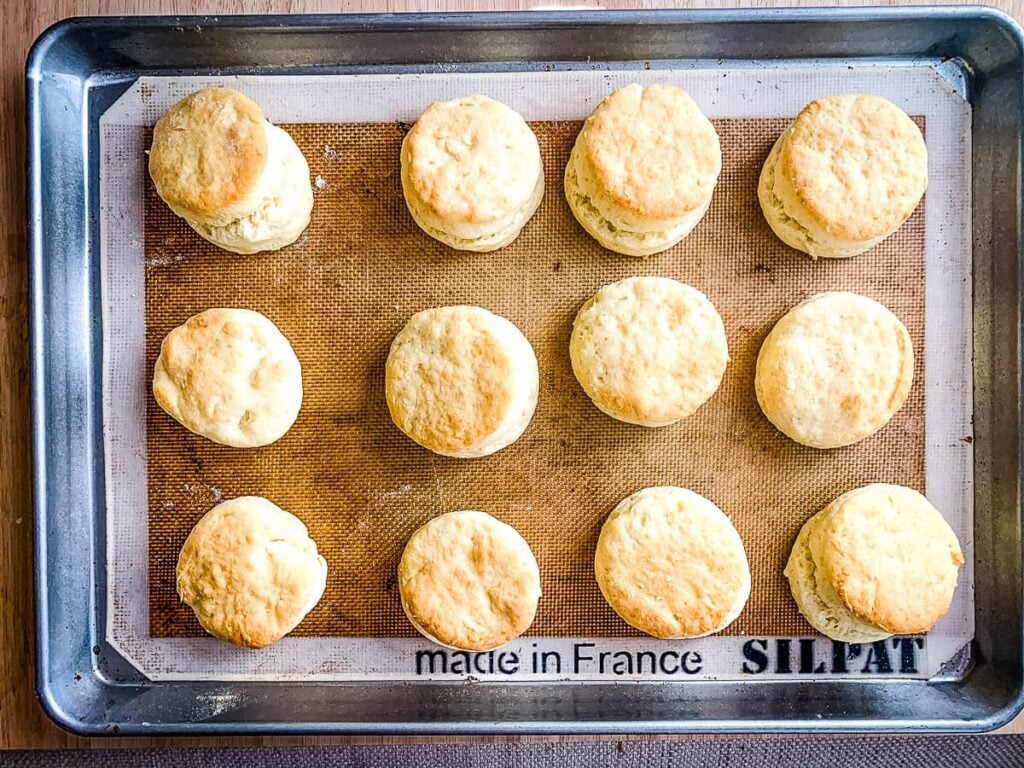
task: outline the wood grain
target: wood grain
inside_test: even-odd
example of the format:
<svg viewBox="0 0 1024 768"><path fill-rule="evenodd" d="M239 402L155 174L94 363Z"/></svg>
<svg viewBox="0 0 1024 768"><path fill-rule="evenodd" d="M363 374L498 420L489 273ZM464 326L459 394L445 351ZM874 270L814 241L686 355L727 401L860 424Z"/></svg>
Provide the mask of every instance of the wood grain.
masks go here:
<svg viewBox="0 0 1024 768"><path fill-rule="evenodd" d="M0 25L0 60L2 64L0 139L0 218L5 246L0 257L0 748L42 749L129 746L186 745L186 740L165 738L85 739L67 734L48 720L35 696L32 588L28 321L27 316L27 287L24 62L31 43L48 25L68 16L81 15L247 13L308 13L526 9L565 7L622 8L771 6L775 3L744 0L733 2L665 2L658 0L620 0L563 2L527 0L493 0L489 2L458 2L378 0L244 0L232 3L186 0L32 0L5 4L4 24ZM189 738L187 745L299 745L351 743L456 742L461 738L247 738ZM999 0L991 4L1024 21L1024 0ZM841 0L837 4L812 0L790 1L788 5L862 5L864 0ZM1024 734L1024 716L1001 731ZM508 738L472 739L502 742ZM665 737L630 737L642 740Z"/></svg>

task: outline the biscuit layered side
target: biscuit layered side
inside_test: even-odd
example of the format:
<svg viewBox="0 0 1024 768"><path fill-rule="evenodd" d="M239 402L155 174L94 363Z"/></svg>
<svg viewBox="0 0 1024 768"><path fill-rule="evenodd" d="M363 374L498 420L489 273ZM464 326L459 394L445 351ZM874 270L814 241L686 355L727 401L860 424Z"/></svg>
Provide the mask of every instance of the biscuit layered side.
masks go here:
<svg viewBox="0 0 1024 768"><path fill-rule="evenodd" d="M823 98L808 104L775 143L759 175L758 198L767 222L777 236L788 245L813 257L844 258L869 250L897 230L913 212L923 196L928 180L927 150L919 128L899 107L877 96L847 95Z"/></svg>
<svg viewBox="0 0 1024 768"><path fill-rule="evenodd" d="M206 88L176 103L155 125L148 168L158 193L173 210L204 238L226 250L246 254L283 248L298 239L309 223L313 200L307 161L289 134L267 121L259 107L241 93L225 88Z"/></svg>
<svg viewBox="0 0 1024 768"><path fill-rule="evenodd" d="M176 570L176 588L181 599L191 607L203 628L215 637L241 646L259 648L272 644L292 631L319 601L326 587L327 565L302 521L263 497L249 496L225 501L207 512L192 530L180 553Z"/></svg>
<svg viewBox="0 0 1024 768"><path fill-rule="evenodd" d="M500 102L480 94L451 101L432 104L415 123L403 141L401 157L401 179L406 204L416 224L433 238L455 249L478 252L496 251L512 242L539 207L544 191L544 178L539 145L534 133L520 115Z"/></svg>
<svg viewBox="0 0 1024 768"><path fill-rule="evenodd" d="M812 518L801 529L785 570L797 606L815 629L836 640L847 642L871 642L896 634L918 634L926 632L948 611L956 586L958 569L965 561L957 538L941 514L919 492L898 485L872 484L845 493Z"/></svg>
<svg viewBox="0 0 1024 768"><path fill-rule="evenodd" d="M588 118L578 136L564 174L565 196L578 223L604 247L627 256L647 256L667 249L682 240L697 225L709 207L721 167L721 150L716 130L685 91L674 87L629 85L609 95Z"/></svg>

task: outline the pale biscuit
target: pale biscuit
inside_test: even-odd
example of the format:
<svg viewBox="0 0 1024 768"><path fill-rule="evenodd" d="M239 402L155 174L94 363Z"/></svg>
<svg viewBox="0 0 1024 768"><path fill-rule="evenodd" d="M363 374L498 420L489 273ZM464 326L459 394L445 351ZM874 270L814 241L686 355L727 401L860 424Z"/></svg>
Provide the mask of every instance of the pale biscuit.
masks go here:
<svg viewBox="0 0 1024 768"><path fill-rule="evenodd" d="M928 184L927 148L919 128L899 107L880 97L865 95L848 95L823 98L809 103L778 139L762 169L757 194L768 224L783 242L814 257L848 257L866 251L896 231L917 207Z"/></svg>
<svg viewBox="0 0 1024 768"><path fill-rule="evenodd" d="M288 340L269 319L257 312L244 309L212 308L192 317L165 337L154 369L153 390L157 402L167 413L188 429L221 444L237 447L256 447L273 443L286 433L297 417L302 401L301 366Z"/></svg>
<svg viewBox="0 0 1024 768"><path fill-rule="evenodd" d="M327 565L302 521L264 498L250 495L223 502L206 513L191 531L180 553L176 570L176 587L181 600L190 605L203 628L217 638L242 646L260 648L277 641L294 629L318 602L326 587Z"/></svg>
<svg viewBox="0 0 1024 768"><path fill-rule="evenodd" d="M149 171L160 197L202 237L227 250L245 254L278 249L295 241L309 223L313 203L308 164L290 135L267 121L258 106L242 94L227 88L206 88L178 101L156 124L149 156Z"/></svg>
<svg viewBox="0 0 1024 768"><path fill-rule="evenodd" d="M884 306L866 296L845 292L820 293L796 306L778 321L762 345L756 364L755 385L757 400L766 417L784 434L803 445L825 449L850 445L868 437L884 427L907 400L913 380L914 356L909 333L901 321Z"/></svg>
<svg viewBox="0 0 1024 768"><path fill-rule="evenodd" d="M451 101L434 103L421 115L402 142L401 173L404 196L411 215L419 227L432 237L456 249L481 252L496 250L512 242L536 211L543 197L544 181L539 145L536 136L520 115L502 103L481 95L473 95Z"/></svg>
<svg viewBox="0 0 1024 768"><path fill-rule="evenodd" d="M845 493L812 518L802 527L785 570L797 605L812 626L833 639L846 642L871 642L896 634L920 634L928 631L948 610L955 590L958 568L965 562L957 537L940 513L919 492L898 485L872 484Z"/></svg>
<svg viewBox="0 0 1024 768"><path fill-rule="evenodd" d="M434 518L415 532L405 547L398 570L398 582L402 606L414 627L432 641L451 648L474 651L487 651L505 644L524 633L533 622L541 592L539 569L529 545L515 529L485 513L477 511L457 511Z"/></svg>
<svg viewBox="0 0 1024 768"><path fill-rule="evenodd" d="M619 616L631 626L659 638L695 638L722 631L739 616L750 594L751 578L743 542L728 517L710 500L684 488L666 487L646 488L622 500L602 526L595 556L595 575L602 594Z"/></svg>
<svg viewBox="0 0 1024 768"><path fill-rule="evenodd" d="M730 358L724 324L713 304L699 290L666 277L645 276L627 278L601 288L577 313L570 342L570 357L575 376L596 406L606 414L626 422L651 427L666 426L692 414L718 390Z"/></svg>
<svg viewBox="0 0 1024 768"><path fill-rule="evenodd" d="M449 457L468 458L491 454L519 439L531 420L537 403L539 380L537 361L530 343L512 322L477 306L450 306L428 309L415 314L394 339L386 364L385 379L386 397L392 420L403 433L425 448Z"/></svg>
<svg viewBox="0 0 1024 768"><path fill-rule="evenodd" d="M716 130L685 91L665 84L642 87L634 84L615 91L605 98L585 123L578 136L565 171L564 187L567 200L580 225L606 248L626 255L643 256L663 251L679 242L693 229L707 211L722 166L720 145Z"/></svg>

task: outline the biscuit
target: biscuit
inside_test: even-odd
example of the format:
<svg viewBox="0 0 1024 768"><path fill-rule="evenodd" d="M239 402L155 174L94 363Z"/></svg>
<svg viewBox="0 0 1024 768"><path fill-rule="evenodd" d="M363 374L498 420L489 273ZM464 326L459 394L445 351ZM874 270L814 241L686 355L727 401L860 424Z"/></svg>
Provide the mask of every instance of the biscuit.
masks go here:
<svg viewBox="0 0 1024 768"><path fill-rule="evenodd" d="M153 390L156 401L167 413L189 430L221 444L236 447L256 447L273 443L286 433L297 417L302 401L301 366L288 340L269 319L257 312L244 309L212 308L192 317L165 337L154 369Z"/></svg>
<svg viewBox="0 0 1024 768"><path fill-rule="evenodd" d="M398 580L402 606L413 626L431 641L451 648L474 651L487 651L508 643L526 631L533 622L541 592L539 570L529 545L514 528L485 513L477 511L457 511L434 518L416 531L406 545L399 565Z"/></svg>
<svg viewBox="0 0 1024 768"><path fill-rule="evenodd" d="M228 88L206 88L194 93L173 105L155 125L149 157L149 172L160 197L201 236L224 249L243 254L279 249L295 241L309 223L313 200L307 161L289 134L268 122L259 107L244 95Z"/></svg>
<svg viewBox="0 0 1024 768"><path fill-rule="evenodd" d="M692 414L718 390L730 358L723 321L712 303L698 290L666 277L645 276L627 278L601 288L577 313L570 342L570 358L576 378L596 406L605 413L624 422L652 427L666 426Z"/></svg>
<svg viewBox="0 0 1024 768"><path fill-rule="evenodd" d="M909 333L901 321L884 306L865 296L846 292L821 293L797 305L778 321L763 343L756 363L755 388L758 402L767 419L788 437L806 446L825 449L851 445L872 435L886 425L907 400L913 380L914 356Z"/></svg>
<svg viewBox="0 0 1024 768"><path fill-rule="evenodd" d="M176 570L176 587L181 600L190 605L203 628L217 638L242 646L260 648L277 641L294 629L318 602L326 586L327 565L301 521L263 497L249 496L225 501L207 512L191 531L180 553Z"/></svg>
<svg viewBox="0 0 1024 768"><path fill-rule="evenodd" d="M404 138L401 155L401 176L404 195L409 210L417 225L432 237L455 249L480 252L497 250L511 243L538 208L544 192L544 180L539 146L536 136L520 115L502 103L481 95L473 95L451 101L434 103L423 113Z"/></svg>
<svg viewBox="0 0 1024 768"><path fill-rule="evenodd" d="M743 542L728 517L713 502L687 489L666 486L643 489L622 500L609 516L601 530L594 561L596 580L607 602L624 621L647 634L666 639L702 637L723 630L739 616L750 594L751 579Z"/></svg>
<svg viewBox="0 0 1024 768"><path fill-rule="evenodd" d="M477 306L450 306L423 310L412 317L392 342L385 370L386 399L394 425L418 444L441 455L460 458L478 457L493 453L515 442L529 425L537 403L539 380L537 361L530 343L513 323Z"/></svg>
<svg viewBox="0 0 1024 768"><path fill-rule="evenodd" d="M926 632L948 611L956 585L958 568L965 562L957 537L939 512L919 492L898 485L872 484L845 493L805 523L798 536L785 570L797 606L814 628L833 639L845 642L873 642L895 634L918 634Z"/></svg>
<svg viewBox="0 0 1024 768"><path fill-rule="evenodd" d="M716 130L685 91L665 84L645 87L634 84L615 91L605 98L584 124L578 136L565 171L564 188L568 203L579 224L605 248L625 255L644 256L666 250L682 240L707 212L721 168L721 150Z"/></svg>
<svg viewBox="0 0 1024 768"><path fill-rule="evenodd" d="M816 257L846 258L870 249L897 230L918 206L928 183L927 150L920 129L899 107L880 97L867 95L848 95L823 98L809 103L778 139L764 165L759 179L758 196L766 221L779 238L792 247Z"/></svg>

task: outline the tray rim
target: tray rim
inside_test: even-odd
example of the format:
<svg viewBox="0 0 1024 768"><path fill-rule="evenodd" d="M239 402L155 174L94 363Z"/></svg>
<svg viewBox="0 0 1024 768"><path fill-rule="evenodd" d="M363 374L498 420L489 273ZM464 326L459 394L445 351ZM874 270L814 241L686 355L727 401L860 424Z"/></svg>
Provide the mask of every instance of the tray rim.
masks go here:
<svg viewBox="0 0 1024 768"><path fill-rule="evenodd" d="M47 418L50 404L46 368L46 341L43 284L46 231L42 225L40 134L45 127L39 116L39 84L46 71L47 56L70 33L81 30L101 33L105 30L143 30L159 26L211 26L248 30L265 30L279 26L337 31L446 28L450 29L515 28L537 25L562 29L579 24L602 27L625 24L680 25L725 22L786 23L821 21L959 20L969 18L991 22L1011 37L1019 52L1024 50L1024 34L1010 15L984 6L942 6L936 7L800 8L631 11L554 11L414 14L307 15L289 16L76 17L56 23L41 34L29 53L26 68L29 134L29 207L31 382L36 597L37 687L44 709L59 725L82 734L207 732L212 733L262 732L273 733L594 733L770 730L774 731L987 730L1003 725L1024 707L1024 687L1017 681L1016 697L1005 706L980 720L902 721L898 719L867 719L846 721L730 719L691 721L634 720L567 721L563 720L363 723L311 722L170 722L140 727L140 723L84 723L70 714L47 676L54 658L49 643L50 611L48 545L50 517ZM97 686L126 684L108 679L93 665ZM89 627L96 636L96 611L87 605ZM91 502L92 513L102 516L102 497ZM82 165L88 182L91 163L83 156ZM620 685L657 686L652 682ZM706 681L692 681L689 685L708 685ZM334 682L334 686L360 685ZM158 687L168 683L147 683Z"/></svg>

